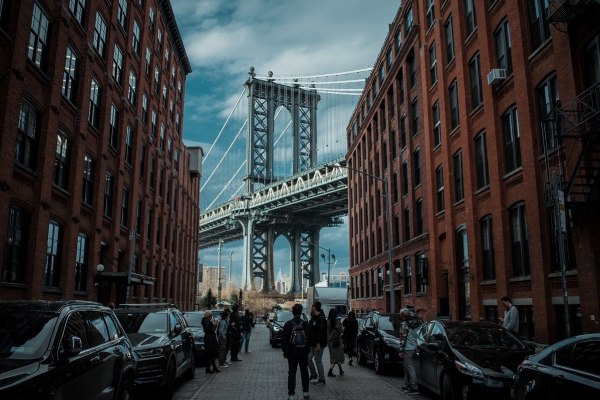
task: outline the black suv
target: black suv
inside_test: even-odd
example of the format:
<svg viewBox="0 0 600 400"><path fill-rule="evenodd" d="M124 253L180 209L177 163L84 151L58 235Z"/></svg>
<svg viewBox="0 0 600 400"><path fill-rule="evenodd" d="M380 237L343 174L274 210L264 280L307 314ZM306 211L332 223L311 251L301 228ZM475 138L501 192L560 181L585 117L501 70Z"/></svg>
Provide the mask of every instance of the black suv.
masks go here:
<svg viewBox="0 0 600 400"><path fill-rule="evenodd" d="M130 342L112 310L97 303L84 301L0 301L0 398L13 400L50 399L58 400L105 399L127 400L132 398L132 386L135 366Z"/></svg>
<svg viewBox="0 0 600 400"><path fill-rule="evenodd" d="M172 305L166 304L139 304L135 305L122 305L114 311L123 326L134 347L134 356L136 360L136 373L134 382L136 386L158 386L162 388L166 396L171 395L176 379L183 376L191 380L195 375L195 358L193 337L192 332L180 311Z"/></svg>

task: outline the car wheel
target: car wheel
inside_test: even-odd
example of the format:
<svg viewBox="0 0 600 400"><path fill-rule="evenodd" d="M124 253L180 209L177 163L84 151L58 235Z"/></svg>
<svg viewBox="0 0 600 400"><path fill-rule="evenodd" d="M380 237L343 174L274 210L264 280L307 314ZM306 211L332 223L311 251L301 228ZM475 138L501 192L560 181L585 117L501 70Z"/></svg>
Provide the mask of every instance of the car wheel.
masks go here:
<svg viewBox="0 0 600 400"><path fill-rule="evenodd" d="M164 386L163 390L164 394L168 400L172 397L175 384L176 376L176 369L174 361L171 359L169 362L168 367L166 373L166 377Z"/></svg>
<svg viewBox="0 0 600 400"><path fill-rule="evenodd" d="M374 348L373 352L374 356L374 368L376 373L381 375L384 371L384 366L382 362L380 353L377 348Z"/></svg>
<svg viewBox="0 0 600 400"><path fill-rule="evenodd" d="M118 400L132 400L133 398L133 386L130 380L128 379L127 379L123 381L119 390L119 393L116 398Z"/></svg>
<svg viewBox="0 0 600 400"><path fill-rule="evenodd" d="M442 392L441 390L443 400L459 400L460 396L457 395L456 389L452 383L451 379L448 375L444 375L442 383Z"/></svg>
<svg viewBox="0 0 600 400"><path fill-rule="evenodd" d="M357 361L359 365L363 365L363 366L367 364L367 360L362 350L360 349L358 349L357 354Z"/></svg>

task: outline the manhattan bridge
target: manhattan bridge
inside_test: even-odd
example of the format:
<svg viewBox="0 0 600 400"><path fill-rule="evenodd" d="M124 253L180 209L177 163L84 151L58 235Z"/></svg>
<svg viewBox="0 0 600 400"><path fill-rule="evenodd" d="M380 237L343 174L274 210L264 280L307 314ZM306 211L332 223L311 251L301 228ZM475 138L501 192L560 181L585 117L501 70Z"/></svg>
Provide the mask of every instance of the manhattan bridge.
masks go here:
<svg viewBox="0 0 600 400"><path fill-rule="evenodd" d="M266 76L258 76L252 67L242 92L233 106L216 138L205 154L203 162L204 173L201 189L200 248L205 249L243 239L244 263L242 286L267 291L274 290L274 243L278 237L285 237L290 247L290 293L299 293L304 282L311 286L320 280L319 255L319 235L322 228L342 225L342 216L347 214L348 173L343 164L346 152L346 126L370 72L370 68L345 72L306 76L278 77L269 72Z"/></svg>

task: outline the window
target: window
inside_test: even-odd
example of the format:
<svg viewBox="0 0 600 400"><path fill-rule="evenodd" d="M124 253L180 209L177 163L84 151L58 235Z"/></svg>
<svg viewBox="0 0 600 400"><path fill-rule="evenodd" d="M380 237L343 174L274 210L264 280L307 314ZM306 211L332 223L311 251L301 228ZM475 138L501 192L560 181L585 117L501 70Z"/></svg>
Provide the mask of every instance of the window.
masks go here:
<svg viewBox="0 0 600 400"><path fill-rule="evenodd" d="M415 227L415 235L417 236L422 234L424 229L424 224L423 217L424 219L423 210L423 201L424 200L420 199L416 201L415 208L415 218L416 222Z"/></svg>
<svg viewBox="0 0 600 400"><path fill-rule="evenodd" d="M103 58L105 57L106 42L107 26L105 21L100 12L98 11L96 14L96 19L94 29L93 43L93 47L99 55Z"/></svg>
<svg viewBox="0 0 600 400"><path fill-rule="evenodd" d="M29 213L23 209L17 206L11 206L9 210L6 242L4 248L3 273L2 278L3 282L20 283L25 283L25 275L27 263L27 256L29 252L28 244L30 217Z"/></svg>
<svg viewBox="0 0 600 400"><path fill-rule="evenodd" d="M69 173L70 167L69 163L70 153L70 142L67 136L60 131L57 135L57 141L55 154L54 171L54 177L53 184L65 190L68 190L69 180Z"/></svg>
<svg viewBox="0 0 600 400"><path fill-rule="evenodd" d="M119 122L118 124L119 118L119 112L115 104L111 104L111 108L109 122L109 144L113 149L118 149L118 138Z"/></svg>
<svg viewBox="0 0 600 400"><path fill-rule="evenodd" d="M410 212L409 208L405 208L403 211L403 216L404 236L404 240L405 242L409 241L411 237L410 226Z"/></svg>
<svg viewBox="0 0 600 400"><path fill-rule="evenodd" d="M509 214L511 234L513 274L515 277L526 276L530 275L530 268L527 226L525 211L525 205L523 201L513 206L509 209Z"/></svg>
<svg viewBox="0 0 600 400"><path fill-rule="evenodd" d="M485 132L481 132L476 136L475 141L475 152L477 180L477 190L488 186L489 184L488 164L487 157L487 151L486 136Z"/></svg>
<svg viewBox="0 0 600 400"><path fill-rule="evenodd" d="M175 131L177 135L181 134L181 121L180 123L181 118L179 113L177 113L175 119Z"/></svg>
<svg viewBox="0 0 600 400"><path fill-rule="evenodd" d="M556 364L565 368L560 368L569 371L573 371L574 370L580 372L574 376L582 375L582 380L584 376L594 376L600 376L600 340L590 338L585 341L581 341L563 348L556 352ZM564 322L564 316L562 318Z"/></svg>
<svg viewBox="0 0 600 400"><path fill-rule="evenodd" d="M82 202L90 206L92 205L93 198L94 178L94 169L95 165L94 161L90 155L86 154L84 157L83 175L82 196Z"/></svg>
<svg viewBox="0 0 600 400"><path fill-rule="evenodd" d="M142 200L138 199L137 204L136 216L136 220L135 231L137 235L141 235L142 231L142 206L143 208Z"/></svg>
<svg viewBox="0 0 600 400"><path fill-rule="evenodd" d="M582 63L584 70L584 79L585 87L590 87L594 84L600 81L600 34L597 34L584 48L582 55Z"/></svg>
<svg viewBox="0 0 600 400"><path fill-rule="evenodd" d="M83 24L83 15L86 3L86 0L70 0L69 3L69 9L79 24Z"/></svg>
<svg viewBox="0 0 600 400"><path fill-rule="evenodd" d="M412 276L411 261L410 257L407 257L403 259L403 265L404 273L403 282L404 294L411 294L412 292Z"/></svg>
<svg viewBox="0 0 600 400"><path fill-rule="evenodd" d="M10 7L12 3L10 1L6 0L0 0L0 29L3 30L7 31L9 27L10 17Z"/></svg>
<svg viewBox="0 0 600 400"><path fill-rule="evenodd" d="M391 71L393 63L393 59L392 48L390 47L387 52L386 59L386 67L389 73L390 70ZM383 81L381 81L381 84L383 84Z"/></svg>
<svg viewBox="0 0 600 400"><path fill-rule="evenodd" d="M450 108L451 128L452 130L458 127L459 123L458 95L457 82L455 79L449 87L450 104Z"/></svg>
<svg viewBox="0 0 600 400"><path fill-rule="evenodd" d="M119 24L125 29L126 29L127 21L127 14L128 0L118 0L118 2L117 15Z"/></svg>
<svg viewBox="0 0 600 400"><path fill-rule="evenodd" d="M134 20L132 40L132 46L134 50L136 55L140 56L140 28L139 24L137 20Z"/></svg>
<svg viewBox="0 0 600 400"><path fill-rule="evenodd" d="M437 202L437 213L444 211L445 206L444 201L444 187L443 170L443 166L440 165L436 170L436 186L437 194L436 198Z"/></svg>
<svg viewBox="0 0 600 400"><path fill-rule="evenodd" d="M105 174L104 198L104 203L103 212L106 217L112 218L114 189L114 177L108 170Z"/></svg>
<svg viewBox="0 0 600 400"><path fill-rule="evenodd" d="M168 47L165 50L164 66L166 71L168 72L168 67L170 60L170 51Z"/></svg>
<svg viewBox="0 0 600 400"><path fill-rule="evenodd" d="M416 71L415 58L414 53L410 52L412 53L407 57L407 61L409 69L409 76L410 82L409 82L411 90L416 84Z"/></svg>
<svg viewBox="0 0 600 400"><path fill-rule="evenodd" d="M158 95L160 90L160 71L158 67L156 65L155 67L154 73L155 85L154 83L155 94Z"/></svg>
<svg viewBox="0 0 600 400"><path fill-rule="evenodd" d="M414 151L413 156L413 172L414 180L413 184L415 187L421 184L421 170L420 153L420 149L418 148Z"/></svg>
<svg viewBox="0 0 600 400"><path fill-rule="evenodd" d="M494 33L496 47L497 67L502 69L506 69L508 75L512 74L512 65L511 46L509 25L507 20L504 20L499 26Z"/></svg>
<svg viewBox="0 0 600 400"><path fill-rule="evenodd" d="M408 165L406 160L402 164L402 195L404 196L408 194L408 189L409 185L408 184Z"/></svg>
<svg viewBox="0 0 600 400"><path fill-rule="evenodd" d="M172 161L172 141L170 137L169 136L167 143L167 152L168 160L171 161Z"/></svg>
<svg viewBox="0 0 600 400"><path fill-rule="evenodd" d="M441 124L440 119L439 102L436 101L432 108L433 127L433 131L434 147L440 146L441 142Z"/></svg>
<svg viewBox="0 0 600 400"><path fill-rule="evenodd" d="M129 81L128 97L128 101L134 106L136 105L137 87L137 78L133 70L130 70Z"/></svg>
<svg viewBox="0 0 600 400"><path fill-rule="evenodd" d="M444 26L445 35L446 53L446 63L448 64L454 60L455 56L454 40L453 33L452 17L450 16L447 20Z"/></svg>
<svg viewBox="0 0 600 400"><path fill-rule="evenodd" d="M182 99L182 86L181 81L177 81L177 86L178 98L180 102Z"/></svg>
<svg viewBox="0 0 600 400"><path fill-rule="evenodd" d="M502 123L504 143L505 173L508 173L520 167L521 165L520 140L520 136L518 120L518 114L516 106L511 106L502 117Z"/></svg>
<svg viewBox="0 0 600 400"><path fill-rule="evenodd" d="M153 110L151 114L151 134L152 138L156 139L157 133L157 116L156 111Z"/></svg>
<svg viewBox="0 0 600 400"><path fill-rule="evenodd" d="M419 122L418 109L417 98L415 98L411 104L411 130L412 136L414 136L419 132L419 128L418 123Z"/></svg>
<svg viewBox="0 0 600 400"><path fill-rule="evenodd" d="M402 148L406 147L407 143L406 134L406 117L403 116L400 121L400 126L401 142L401 146Z"/></svg>
<svg viewBox="0 0 600 400"><path fill-rule="evenodd" d="M77 244L75 260L75 291L86 291L87 287L88 254L89 252L89 240L87 236L82 233L78 233Z"/></svg>
<svg viewBox="0 0 600 400"><path fill-rule="evenodd" d="M544 123L544 120L551 112L558 102L559 98L556 75L553 74L547 78L536 88L540 122ZM545 145L548 150L556 148L558 144L556 136L550 125L546 125L547 130L541 130L542 140L542 152Z"/></svg>
<svg viewBox="0 0 600 400"><path fill-rule="evenodd" d="M30 103L23 101L20 108L15 151L15 161L19 164L31 170L35 169L37 161L37 150L38 143L37 136L39 124L39 116L38 112Z"/></svg>
<svg viewBox="0 0 600 400"><path fill-rule="evenodd" d="M161 124L160 131L160 148L164 153L165 147L165 125L163 124Z"/></svg>
<svg viewBox="0 0 600 400"><path fill-rule="evenodd" d="M535 50L548 40L551 36L549 23L547 17L550 6L550 0L528 0L529 8L529 23L531 39L532 51Z"/></svg>
<svg viewBox="0 0 600 400"><path fill-rule="evenodd" d="M88 120L90 124L94 127L98 129L99 128L100 112L101 90L99 83L93 77L91 81L90 99L89 103Z"/></svg>
<svg viewBox="0 0 600 400"><path fill-rule="evenodd" d="M400 28L396 33L395 39L396 51L396 56L398 56L399 52L402 47L403 42L402 31Z"/></svg>
<svg viewBox="0 0 600 400"><path fill-rule="evenodd" d="M61 254L63 230L61 226L56 222L51 220L49 223L46 252L46 260L44 274L44 286L49 287L59 287L60 280L60 276Z"/></svg>
<svg viewBox="0 0 600 400"><path fill-rule="evenodd" d="M148 97L146 93L143 93L142 100L142 110L141 119L144 124L147 124L148 120Z"/></svg>
<svg viewBox="0 0 600 400"><path fill-rule="evenodd" d="M132 129L130 125L127 126L126 134L125 161L128 165L132 166L133 154L133 133Z"/></svg>
<svg viewBox="0 0 600 400"><path fill-rule="evenodd" d="M175 86L176 80L176 68L175 63L173 64L171 68L171 81L173 86Z"/></svg>
<svg viewBox="0 0 600 400"><path fill-rule="evenodd" d="M436 52L435 43L434 43L430 46L429 51L429 59L430 63L429 67L430 73L430 85L434 85L437 81L437 67Z"/></svg>
<svg viewBox="0 0 600 400"><path fill-rule="evenodd" d="M162 30L158 29L157 34L157 49L159 50L159 54L160 54L162 47L162 41L163 35Z"/></svg>
<svg viewBox="0 0 600 400"><path fill-rule="evenodd" d="M174 167L176 171L179 171L179 150L176 148L175 147L174 154ZM176 206L176 203L175 204Z"/></svg>
<svg viewBox="0 0 600 400"><path fill-rule="evenodd" d="M489 213L480 220L481 247L482 255L483 277L484 280L493 280L496 278L495 271L495 258L493 244L492 217Z"/></svg>
<svg viewBox="0 0 600 400"><path fill-rule="evenodd" d="M145 180L146 175L147 149L146 143L142 143L141 145L140 166L140 177Z"/></svg>
<svg viewBox="0 0 600 400"><path fill-rule="evenodd" d="M412 31L414 22L413 16L412 5L408 8L404 18L405 22L405 27L406 35L408 36L411 31Z"/></svg>
<svg viewBox="0 0 600 400"><path fill-rule="evenodd" d="M467 35L469 35L476 29L477 25L475 7L474 0L465 0L465 15L466 21Z"/></svg>
<svg viewBox="0 0 600 400"><path fill-rule="evenodd" d="M121 226L126 227L128 227L129 207L129 190L127 187L123 187L122 189L121 206L121 211L120 222Z"/></svg>
<svg viewBox="0 0 600 400"><path fill-rule="evenodd" d="M122 51L119 46L115 44L113 55L113 64L112 75L115 81L120 85L122 84L123 68L123 55Z"/></svg>
<svg viewBox="0 0 600 400"><path fill-rule="evenodd" d="M398 99L398 103L399 105L403 104L404 100L404 89L403 76L403 72L402 68L401 68L398 73L397 78L397 85Z"/></svg>
<svg viewBox="0 0 600 400"><path fill-rule="evenodd" d="M47 61L48 51L48 40L50 24L48 16L43 12L39 5L36 2L34 5L29 37L28 50L28 59L32 61L38 68L45 70Z"/></svg>
<svg viewBox="0 0 600 400"><path fill-rule="evenodd" d="M481 81L480 60L479 54L477 54L469 61L469 70L471 90L471 108L474 109L481 105L483 101L483 97Z"/></svg>
<svg viewBox="0 0 600 400"><path fill-rule="evenodd" d="M455 202L463 201L464 197L464 188L463 175L462 158L462 154L461 150L458 150L453 157L454 175L454 197Z"/></svg>
<svg viewBox="0 0 600 400"><path fill-rule="evenodd" d="M427 29L429 29L433 24L435 20L434 0L427 0L426 3L426 13Z"/></svg>
<svg viewBox="0 0 600 400"><path fill-rule="evenodd" d="M70 46L67 46L66 52L65 67L63 75L62 93L71 103L75 103L77 92L78 59L77 55L75 53Z"/></svg>
<svg viewBox="0 0 600 400"><path fill-rule="evenodd" d="M152 51L149 46L146 48L145 65L145 72L147 77L150 76L151 72L151 65L152 55Z"/></svg>

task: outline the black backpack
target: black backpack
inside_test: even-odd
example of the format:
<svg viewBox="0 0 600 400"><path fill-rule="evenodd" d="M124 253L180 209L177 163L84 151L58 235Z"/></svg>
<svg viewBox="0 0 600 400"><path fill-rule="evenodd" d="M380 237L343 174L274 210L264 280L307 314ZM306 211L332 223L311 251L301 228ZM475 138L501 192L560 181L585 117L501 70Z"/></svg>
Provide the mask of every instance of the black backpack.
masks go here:
<svg viewBox="0 0 600 400"><path fill-rule="evenodd" d="M293 320L292 336L291 334L290 342L297 348L304 348L307 342L307 338L305 329L303 321L298 324Z"/></svg>

